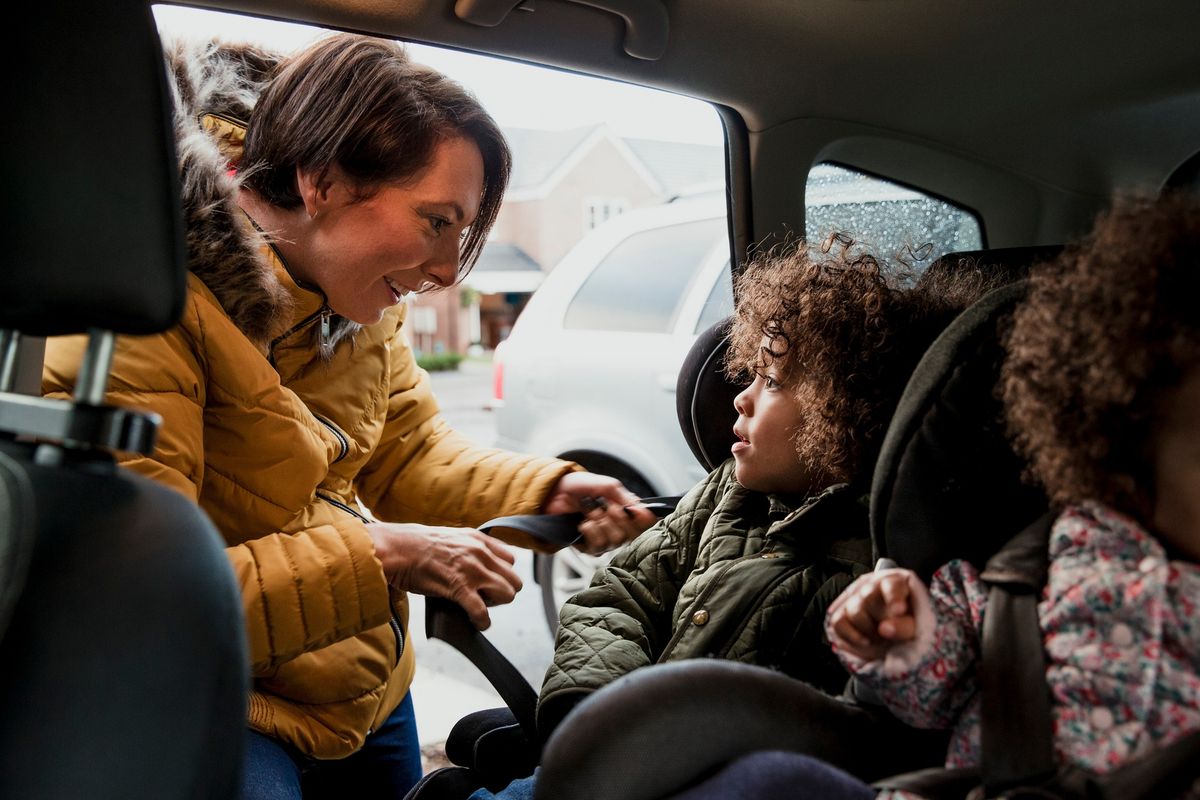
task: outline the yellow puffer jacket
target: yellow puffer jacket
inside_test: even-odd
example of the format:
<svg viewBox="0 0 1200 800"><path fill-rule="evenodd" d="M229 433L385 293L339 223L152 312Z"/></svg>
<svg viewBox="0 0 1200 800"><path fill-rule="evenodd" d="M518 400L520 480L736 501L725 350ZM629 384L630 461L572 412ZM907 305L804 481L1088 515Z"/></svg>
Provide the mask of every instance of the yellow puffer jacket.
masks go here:
<svg viewBox="0 0 1200 800"><path fill-rule="evenodd" d="M452 431L441 418L425 372L419 368L401 330L405 308L392 309L378 324L361 328L329 314L323 296L293 283L282 261L231 202L235 185L209 135L179 139L191 273L187 303L180 324L161 335L118 338L107 401L159 413L164 420L153 456L126 459L123 464L175 488L199 502L222 533L243 595L253 678L249 725L319 759L339 758L354 752L404 698L414 673L413 649L407 639L407 598L388 587L357 505L360 500L378 520L473 527L496 515L535 512L557 480L576 465L481 448ZM72 390L85 343L79 336L49 342L42 393L63 397Z"/></svg>

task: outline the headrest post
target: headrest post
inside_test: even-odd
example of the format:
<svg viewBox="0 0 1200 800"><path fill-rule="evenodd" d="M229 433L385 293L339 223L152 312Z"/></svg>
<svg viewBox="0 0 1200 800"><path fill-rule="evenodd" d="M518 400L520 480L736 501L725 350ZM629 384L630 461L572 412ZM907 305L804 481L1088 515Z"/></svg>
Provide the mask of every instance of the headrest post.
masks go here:
<svg viewBox="0 0 1200 800"><path fill-rule="evenodd" d="M14 390L18 369L20 333L14 330L0 330L0 392L10 392Z"/></svg>
<svg viewBox="0 0 1200 800"><path fill-rule="evenodd" d="M115 334L110 331L91 329L89 333L88 345L80 369L74 397L76 402L94 406L103 405L104 398L115 347Z"/></svg>

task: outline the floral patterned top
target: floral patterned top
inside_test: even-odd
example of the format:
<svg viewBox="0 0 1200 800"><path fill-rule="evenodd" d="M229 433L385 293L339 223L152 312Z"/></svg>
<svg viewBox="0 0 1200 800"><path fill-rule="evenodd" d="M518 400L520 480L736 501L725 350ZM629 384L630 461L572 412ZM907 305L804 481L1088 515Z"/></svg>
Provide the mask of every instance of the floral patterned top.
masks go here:
<svg viewBox="0 0 1200 800"><path fill-rule="evenodd" d="M1049 542L1050 567L1047 586L1038 610L1045 650L1058 759L1097 773L1105 773L1128 760L1200 729L1200 622L1195 615L1200 596L1200 565L1169 559L1161 544L1134 520L1104 506L1090 502L1066 509L1054 523ZM980 699L976 674L988 590L971 564L953 560L936 571L928 591L913 597L918 637L891 650L884 659L867 662L839 652L847 669L878 692L898 718L918 728L953 728L946 766L971 767L980 762ZM837 637L829 630L830 641L837 647Z"/></svg>

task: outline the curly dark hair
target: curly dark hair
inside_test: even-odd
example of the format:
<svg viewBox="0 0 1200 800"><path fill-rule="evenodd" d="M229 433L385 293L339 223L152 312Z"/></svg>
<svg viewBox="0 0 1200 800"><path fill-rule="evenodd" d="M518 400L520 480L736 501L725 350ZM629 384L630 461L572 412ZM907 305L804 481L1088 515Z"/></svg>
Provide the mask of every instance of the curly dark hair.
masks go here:
<svg viewBox="0 0 1200 800"><path fill-rule="evenodd" d="M1175 195L1156 199L1137 197L1120 198L1084 241L1065 250L1059 258L1033 269L1028 297L1014 314L1000 383L1007 424L1017 450L1029 461L1029 475L1043 486L1052 502L1059 506L1087 500L1099 501L1144 520L1151 513L1153 480L1149 449L1157 408L1164 394L1179 383L1185 372L1200 363L1200 316L1195 307L1200 294L1200 203L1193 197Z"/></svg>
<svg viewBox="0 0 1200 800"><path fill-rule="evenodd" d="M729 377L744 382L771 365L776 365L797 403L811 411L793 438L801 466L818 481L826 484L866 479L872 468L903 387L922 354L950 320L997 283L972 264L935 265L910 289L911 271L907 266L898 268L860 250L846 234L832 234L817 250L803 242L774 249L753 259L736 282L737 303L725 365Z"/></svg>

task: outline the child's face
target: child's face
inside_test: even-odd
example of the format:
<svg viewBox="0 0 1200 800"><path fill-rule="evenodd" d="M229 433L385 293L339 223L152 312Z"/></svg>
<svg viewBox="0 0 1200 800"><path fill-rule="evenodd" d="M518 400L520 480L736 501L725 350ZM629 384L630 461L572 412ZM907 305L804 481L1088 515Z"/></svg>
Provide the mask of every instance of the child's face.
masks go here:
<svg viewBox="0 0 1200 800"><path fill-rule="evenodd" d="M1155 493L1152 525L1165 542L1185 558L1200 563L1200 368L1193 368L1178 388L1168 395L1163 404L1152 443L1152 461Z"/></svg>
<svg viewBox="0 0 1200 800"><path fill-rule="evenodd" d="M769 366L759 371L751 385L737 395L733 403L739 415L733 431L740 439L730 448L737 464L735 474L739 483L751 490L770 493L808 491L812 480L802 466L796 452L793 436L803 420L802 411L793 391L783 386L783 376L777 367Z"/></svg>

